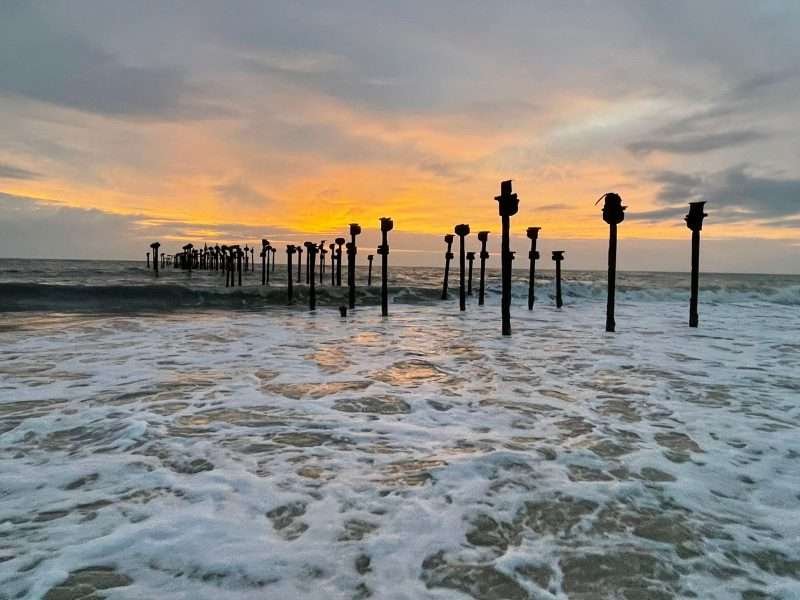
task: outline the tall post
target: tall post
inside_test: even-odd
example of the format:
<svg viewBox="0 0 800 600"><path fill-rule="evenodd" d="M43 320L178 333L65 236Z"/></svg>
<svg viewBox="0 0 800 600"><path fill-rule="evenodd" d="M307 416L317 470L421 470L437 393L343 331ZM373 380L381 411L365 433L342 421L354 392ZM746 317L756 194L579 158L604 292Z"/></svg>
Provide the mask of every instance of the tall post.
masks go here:
<svg viewBox="0 0 800 600"><path fill-rule="evenodd" d="M336 286L336 244L332 242L329 246L331 256L330 260L331 280L331 286Z"/></svg>
<svg viewBox="0 0 800 600"><path fill-rule="evenodd" d="M271 250L272 258L272 266L271 270L274 274L276 268L275 264L276 260L277 248L272 246Z"/></svg>
<svg viewBox="0 0 800 600"><path fill-rule="evenodd" d="M502 227L501 250L501 268L502 290L501 305L502 327L502 335L511 336L510 314L511 298L511 281L513 257L510 248L510 217L517 213L519 201L516 193L512 193L512 180L501 181L501 194L495 198L498 202L499 214L501 218Z"/></svg>
<svg viewBox="0 0 800 600"><path fill-rule="evenodd" d="M356 289L356 280L355 276L357 249L356 238L362 231L360 226L355 223L349 224L349 231L351 240L347 247L348 253L348 276L349 298L349 308L353 309L355 307Z"/></svg>
<svg viewBox="0 0 800 600"><path fill-rule="evenodd" d="M193 244L190 243L184 246L183 248L186 255L186 264L190 274L193 266Z"/></svg>
<svg viewBox="0 0 800 600"><path fill-rule="evenodd" d="M388 236L388 232L392 230L394 225L391 218L381 217L380 220L381 224L382 244L377 248L377 252L381 257L381 298L382 316L388 316L388 257L389 253Z"/></svg>
<svg viewBox="0 0 800 600"><path fill-rule="evenodd" d="M297 263L297 283L299 284L301 283L302 269L302 257L303 251L302 246L295 246L298 256Z"/></svg>
<svg viewBox="0 0 800 600"><path fill-rule="evenodd" d="M154 274L156 278L159 276L159 259L158 261L160 242L155 242L150 245L153 251L153 264Z"/></svg>
<svg viewBox="0 0 800 600"><path fill-rule="evenodd" d="M478 238L481 243L480 260L479 298L479 306L483 306L485 301L485 281L486 261L490 256L486 249L489 232L487 231L480 231L478 234Z"/></svg>
<svg viewBox="0 0 800 600"><path fill-rule="evenodd" d="M562 297L561 274L561 263L564 258L564 251L552 251L552 260L555 261L555 276L556 298L556 304L557 308L561 308L563 306Z"/></svg>
<svg viewBox="0 0 800 600"><path fill-rule="evenodd" d="M315 285L316 281L315 272L315 259L317 251L317 246L312 242L305 242L307 261L307 279L309 287L309 310L314 311L316 308L316 290Z"/></svg>
<svg viewBox="0 0 800 600"><path fill-rule="evenodd" d="M466 274L465 253L465 238L470 232L470 228L468 224L459 224L454 228L455 234L459 236L459 307L460 311L466 311L466 291L465 278Z"/></svg>
<svg viewBox="0 0 800 600"><path fill-rule="evenodd" d="M320 242L318 249L318 253L320 257L319 284L323 286L323 281L325 269L325 256L327 252L325 248L325 240Z"/></svg>
<svg viewBox="0 0 800 600"><path fill-rule="evenodd" d="M468 274L467 295L471 296L473 292L473 284L472 286L473 278L473 265L475 257L475 252L471 251L466 253L466 258L468 262Z"/></svg>
<svg viewBox="0 0 800 600"><path fill-rule="evenodd" d="M225 274L225 288L229 287L228 258L227 256L228 248L226 245L222 245L220 251L220 257L222 269Z"/></svg>
<svg viewBox="0 0 800 600"><path fill-rule="evenodd" d="M295 252L295 246L290 244L286 246L287 258L287 289L288 303L292 305L293 299L293 282L292 269L293 255Z"/></svg>
<svg viewBox="0 0 800 600"><path fill-rule="evenodd" d="M338 247L337 252L336 286L341 288L342 282L342 258L343 254L342 247L346 242L345 238L341 237L340 238L336 238L335 242Z"/></svg>
<svg viewBox="0 0 800 600"><path fill-rule="evenodd" d="M529 252L529 279L528 302L528 309L532 311L535 301L535 261L540 258L540 255L536 248L538 236L541 227L529 227L527 230L527 236L531 241L531 248Z"/></svg>
<svg viewBox="0 0 800 600"><path fill-rule="evenodd" d="M268 259L269 253L269 241L265 239L262 239L262 250L260 256L262 259L262 286L266 285L267 281L267 269L266 264Z"/></svg>
<svg viewBox="0 0 800 600"><path fill-rule="evenodd" d="M147 252L146 255L147 264L146 265L147 270L151 269L150 268L150 252Z"/></svg>
<svg viewBox="0 0 800 600"><path fill-rule="evenodd" d="M368 287L372 287L372 272L374 255L370 253L367 257L368 261Z"/></svg>
<svg viewBox="0 0 800 600"><path fill-rule="evenodd" d="M441 300L446 300L448 297L449 271L450 267L450 262L454 257L452 251L452 246L454 239L453 234L448 234L444 236L444 240L447 244L447 248L445 256L445 265Z"/></svg>
<svg viewBox="0 0 800 600"><path fill-rule="evenodd" d="M236 267L238 278L238 286L241 287L242 285L242 261L244 254L241 248L237 245L235 247L236 263Z"/></svg>
<svg viewBox="0 0 800 600"><path fill-rule="evenodd" d="M608 290L606 320L606 332L615 332L615 286L616 266L617 244L617 225L624 220L624 211L627 207L622 205L622 199L618 194L609 192L603 195L595 204L599 203L600 200L604 200L603 215L603 220L610 226L608 257Z"/></svg>
<svg viewBox="0 0 800 600"><path fill-rule="evenodd" d="M250 249L248 245L245 245L244 250L244 269L245 271L249 270L250 254Z"/></svg>
<svg viewBox="0 0 800 600"><path fill-rule="evenodd" d="M689 202L690 209L685 218L687 226L692 232L691 275L690 315L689 320L689 326L694 328L698 327L699 322L698 307L699 277L700 232L702 229L703 220L707 215L704 211L705 201Z"/></svg>

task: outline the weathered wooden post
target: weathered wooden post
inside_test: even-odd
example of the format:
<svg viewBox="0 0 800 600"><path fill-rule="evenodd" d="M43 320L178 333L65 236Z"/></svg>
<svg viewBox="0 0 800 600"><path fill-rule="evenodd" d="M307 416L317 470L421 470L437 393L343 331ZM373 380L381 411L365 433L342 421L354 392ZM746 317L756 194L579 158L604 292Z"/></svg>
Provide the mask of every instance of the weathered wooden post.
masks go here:
<svg viewBox="0 0 800 600"><path fill-rule="evenodd" d="M275 264L276 260L277 248L275 247L271 247L272 261L272 267L271 269L274 274L275 271Z"/></svg>
<svg viewBox="0 0 800 600"><path fill-rule="evenodd" d="M698 309L699 275L700 233L702 229L703 220L707 215L704 211L705 201L689 202L690 209L685 218L687 226L692 232L691 275L690 315L689 320L689 326L694 328L698 327L699 321Z"/></svg>
<svg viewBox="0 0 800 600"><path fill-rule="evenodd" d="M159 261L158 261L160 242L153 242L150 246L153 252L153 264L155 278L159 276Z"/></svg>
<svg viewBox="0 0 800 600"><path fill-rule="evenodd" d="M267 274L266 261L268 260L269 252L269 241L265 239L262 239L262 249L260 255L262 259L262 286L266 285L267 281Z"/></svg>
<svg viewBox="0 0 800 600"><path fill-rule="evenodd" d="M317 251L317 246L312 242L305 242L304 245L306 248L306 255L308 259L307 270L307 279L309 287L309 310L314 311L316 308L316 291L315 284L316 280L315 273L315 259Z"/></svg>
<svg viewBox="0 0 800 600"><path fill-rule="evenodd" d="M556 299L556 304L557 308L561 308L563 306L562 297L561 274L561 263L564 258L564 251L552 251L552 260L555 261L555 277Z"/></svg>
<svg viewBox="0 0 800 600"><path fill-rule="evenodd" d="M445 256L445 265L443 282L442 297L441 295L442 300L446 300L448 297L449 271L450 267L450 262L454 257L452 251L452 246L454 239L454 234L445 234L444 240L447 245L447 248Z"/></svg>
<svg viewBox="0 0 800 600"><path fill-rule="evenodd" d="M228 253L228 249L227 245L222 245L220 251L220 256L221 266L226 278L225 281L225 288L229 287L229 274Z"/></svg>
<svg viewBox="0 0 800 600"><path fill-rule="evenodd" d="M473 278L473 265L475 258L475 251L471 251L466 253L466 258L468 262L468 274L467 295L471 296L473 292L473 284L472 286Z"/></svg>
<svg viewBox="0 0 800 600"><path fill-rule="evenodd" d="M485 301L485 281L486 261L490 256L486 249L487 245L489 231L480 231L478 234L478 238L481 243L481 250L479 255L480 261L479 297L479 306L483 306Z"/></svg>
<svg viewBox="0 0 800 600"><path fill-rule="evenodd" d="M527 236L531 241L531 248L529 252L529 279L528 302L528 309L532 311L535 301L535 261L541 257L536 247L540 227L529 227L527 230Z"/></svg>
<svg viewBox="0 0 800 600"><path fill-rule="evenodd" d="M331 286L336 286L336 247L335 243L330 243L329 247L331 255L330 259L331 281Z"/></svg>
<svg viewBox="0 0 800 600"><path fill-rule="evenodd" d="M610 231L609 238L608 261L608 289L606 319L606 332L615 332L615 286L617 243L617 225L624 220L624 211L627 207L622 205L622 199L618 194L609 192L603 195L595 204L599 203L600 200L605 200L602 212L604 221L609 224Z"/></svg>
<svg viewBox="0 0 800 600"><path fill-rule="evenodd" d="M459 224L454 228L455 234L459 236L459 305L460 311L466 311L466 291L465 278L466 274L465 253L465 238L470 232L470 228L468 224Z"/></svg>
<svg viewBox="0 0 800 600"><path fill-rule="evenodd" d="M336 286L341 288L342 282L342 262L343 252L342 247L346 242L345 238L341 237L340 238L336 238L335 242L338 247L337 252Z"/></svg>
<svg viewBox="0 0 800 600"><path fill-rule="evenodd" d="M374 255L370 253L367 257L368 261L368 287L372 287L372 272Z"/></svg>
<svg viewBox="0 0 800 600"><path fill-rule="evenodd" d="M150 268L150 252L147 252L146 255L146 267L148 271Z"/></svg>
<svg viewBox="0 0 800 600"><path fill-rule="evenodd" d="M501 194L495 198L498 202L499 213L501 217L502 227L501 250L501 268L502 290L501 304L502 326L502 335L511 335L510 315L511 297L511 281L513 257L510 248L510 217L517 213L519 201L516 193L512 193L512 180L501 181Z"/></svg>
<svg viewBox="0 0 800 600"><path fill-rule="evenodd" d="M357 250L356 236L362 232L361 226L355 223L350 223L349 230L351 240L347 247L348 253L348 266L349 308L353 309L355 307L356 289L356 279L355 275Z"/></svg>
<svg viewBox="0 0 800 600"><path fill-rule="evenodd" d="M377 252L381 257L381 300L382 316L388 316L388 257L389 253L388 232L392 230L394 225L391 218L381 217L380 219L381 225L382 241L381 245L377 248Z"/></svg>
<svg viewBox="0 0 800 600"><path fill-rule="evenodd" d="M299 245L295 246L298 255L297 264L297 283L299 284L301 283L302 269L302 258L303 250L302 246Z"/></svg>
<svg viewBox="0 0 800 600"><path fill-rule="evenodd" d="M288 303L291 304L293 303L293 281L292 270L293 256L296 250L294 245L289 244L286 248L287 256L287 287Z"/></svg>
<svg viewBox="0 0 800 600"><path fill-rule="evenodd" d="M242 285L242 274L243 260L244 252L237 244L236 249L236 258L237 264L236 264L238 279L238 286L241 287Z"/></svg>
<svg viewBox="0 0 800 600"><path fill-rule="evenodd" d="M244 250L243 258L244 262L244 270L247 271L249 267L250 249L248 245L245 245Z"/></svg>
<svg viewBox="0 0 800 600"><path fill-rule="evenodd" d="M318 253L320 257L320 268L319 281L321 287L323 285L325 266L325 255L327 254L327 250L325 248L325 239L319 243L318 248Z"/></svg>
<svg viewBox="0 0 800 600"><path fill-rule="evenodd" d="M255 245L250 249L251 255L251 263L250 261L251 268L251 272L254 272L255 266L254 253L254 249Z"/></svg>

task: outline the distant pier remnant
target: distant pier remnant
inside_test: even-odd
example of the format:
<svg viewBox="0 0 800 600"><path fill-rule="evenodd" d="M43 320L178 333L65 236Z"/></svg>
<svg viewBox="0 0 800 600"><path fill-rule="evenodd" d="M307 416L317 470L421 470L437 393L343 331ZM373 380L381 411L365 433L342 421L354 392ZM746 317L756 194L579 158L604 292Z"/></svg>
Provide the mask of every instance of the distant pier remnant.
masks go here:
<svg viewBox="0 0 800 600"><path fill-rule="evenodd" d="M292 305L293 299L293 277L292 270L293 256L295 253L296 249L294 245L289 244L286 248L287 256L287 291L288 303Z"/></svg>
<svg viewBox="0 0 800 600"><path fill-rule="evenodd" d="M527 236L531 241L531 248L529 252L529 278L528 301L528 309L532 311L535 301L535 261L541 257L537 249L537 241L540 227L529 227L527 230Z"/></svg>
<svg viewBox="0 0 800 600"><path fill-rule="evenodd" d="M309 310L314 311L316 308L316 291L315 284L316 280L315 273L315 262L317 251L317 247L315 243L306 241L303 245L306 247L307 265L307 279L309 287Z"/></svg>
<svg viewBox="0 0 800 600"><path fill-rule="evenodd" d="M447 245L447 248L445 256L445 264L442 293L441 299L445 301L448 297L449 271L450 267L450 263L454 256L452 252L452 246L454 239L454 234L448 234L444 236L444 240Z"/></svg>
<svg viewBox="0 0 800 600"><path fill-rule="evenodd" d="M468 224L459 224L454 228L455 234L459 236L459 307L460 311L466 311L466 271L465 238L470 232L470 228Z"/></svg>
<svg viewBox="0 0 800 600"><path fill-rule="evenodd" d="M146 260L147 262L146 267L149 271L150 267L150 252L147 252L146 255Z"/></svg>
<svg viewBox="0 0 800 600"><path fill-rule="evenodd" d="M368 287L372 287L372 272L374 255L370 253L367 257L368 261Z"/></svg>
<svg viewBox="0 0 800 600"><path fill-rule="evenodd" d="M236 267L238 278L238 286L241 287L242 285L242 274L243 260L244 252L239 245L234 246L235 251L236 263Z"/></svg>
<svg viewBox="0 0 800 600"><path fill-rule="evenodd" d="M250 256L250 249L248 245L245 245L244 250L244 270L247 271L249 270Z"/></svg>
<svg viewBox="0 0 800 600"><path fill-rule="evenodd" d="M467 295L471 296L473 292L473 265L475 258L475 252L471 251L466 253L466 257L468 264L468 274Z"/></svg>
<svg viewBox="0 0 800 600"><path fill-rule="evenodd" d="M184 246L183 247L185 258L185 268L191 273L193 265L193 244L189 243Z"/></svg>
<svg viewBox="0 0 800 600"><path fill-rule="evenodd" d="M272 269L271 269L274 274L275 271L275 259L277 252L277 248L275 247L271 247L272 261Z"/></svg>
<svg viewBox="0 0 800 600"><path fill-rule="evenodd" d="M561 308L563 306L562 297L561 274L561 263L564 259L564 255L565 251L561 250L562 251L552 251L552 259L555 263L555 281L556 303L557 308Z"/></svg>
<svg viewBox="0 0 800 600"><path fill-rule="evenodd" d="M262 238L262 250L260 254L262 261L262 286L267 284L268 280L268 271L267 264L269 260L270 250L270 244L268 240Z"/></svg>
<svg viewBox="0 0 800 600"><path fill-rule="evenodd" d="M301 245L296 245L295 248L298 255L297 264L297 283L299 284L301 283L302 269L302 259L303 249Z"/></svg>
<svg viewBox="0 0 800 600"><path fill-rule="evenodd" d="M320 257L319 281L320 285L323 285L323 281L325 269L325 255L327 254L327 250L325 248L325 239L319 243L318 248L318 253Z"/></svg>
<svg viewBox="0 0 800 600"><path fill-rule="evenodd" d="M329 246L331 255L330 259L331 281L331 286L336 286L336 244L332 242Z"/></svg>
<svg viewBox="0 0 800 600"><path fill-rule="evenodd" d="M477 237L481 243L480 260L479 294L479 306L483 306L485 301L485 281L486 261L489 257L489 253L486 250L489 232L487 231L480 231Z"/></svg>
<svg viewBox="0 0 800 600"><path fill-rule="evenodd" d="M618 194L610 192L603 195L595 204L599 203L600 200L604 200L604 204L602 212L604 221L609 224L610 229L609 238L608 261L608 290L606 320L606 332L615 332L615 284L616 268L617 246L617 225L624 220L624 211L627 207L622 205L622 199Z"/></svg>
<svg viewBox="0 0 800 600"><path fill-rule="evenodd" d="M517 214L519 202L517 194L512 192L512 180L501 181L501 194L494 199L498 201L498 208L502 226L501 249L501 271L502 289L501 304L502 326L502 335L511 335L510 313L511 299L511 281L513 256L510 247L510 217Z"/></svg>
<svg viewBox="0 0 800 600"><path fill-rule="evenodd" d="M150 246L153 252L153 268L155 277L159 277L159 259L158 261L160 242L153 242Z"/></svg>
<svg viewBox="0 0 800 600"><path fill-rule="evenodd" d="M699 277L700 232L701 231L704 218L708 215L704 211L705 201L689 202L689 212L685 218L687 226L692 232L691 275L690 315L689 322L690 327L698 327L699 322L698 307Z"/></svg>
<svg viewBox="0 0 800 600"><path fill-rule="evenodd" d="M337 261L336 276L336 286L341 288L342 282L342 262L343 252L342 247L346 241L343 237L335 238L335 242L338 248L336 254Z"/></svg>
<svg viewBox="0 0 800 600"><path fill-rule="evenodd" d="M391 218L381 217L380 220L381 225L382 241L381 245L377 248L377 252L381 257L381 300L382 316L388 316L388 257L389 253L388 232L392 230L394 225Z"/></svg>
<svg viewBox="0 0 800 600"><path fill-rule="evenodd" d="M348 268L349 308L353 309L355 307L356 289L356 279L355 274L356 266L357 246L356 239L357 235L361 234L362 229L359 224L353 223L349 225L349 231L351 240L347 247L348 253Z"/></svg>

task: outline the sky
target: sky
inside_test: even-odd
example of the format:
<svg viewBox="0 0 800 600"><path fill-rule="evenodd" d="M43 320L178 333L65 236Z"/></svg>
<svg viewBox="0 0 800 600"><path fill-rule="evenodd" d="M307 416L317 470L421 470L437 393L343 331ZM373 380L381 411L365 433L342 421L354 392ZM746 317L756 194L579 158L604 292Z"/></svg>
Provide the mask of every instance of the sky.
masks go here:
<svg viewBox="0 0 800 600"><path fill-rule="evenodd" d="M169 253L186 243L256 242L266 237L275 245L336 238L354 221L365 228L360 247L375 247L379 216L393 217L392 260L398 264L439 264L445 235L459 222L492 231L490 251L496 248L499 219L495 200L501 180L512 179L521 202L512 222L515 249L526 252L525 228L540 225L542 250L566 249L565 268L604 268L608 229L595 202L606 191L618 192L629 209L619 232L621 269L688 270L689 235L683 220L689 201L707 200L702 263L704 270L800 273L800 2L726 0L495 2L413 0L325 1L48 1L5 0L0 11L0 257L142 258L154 239Z"/></svg>

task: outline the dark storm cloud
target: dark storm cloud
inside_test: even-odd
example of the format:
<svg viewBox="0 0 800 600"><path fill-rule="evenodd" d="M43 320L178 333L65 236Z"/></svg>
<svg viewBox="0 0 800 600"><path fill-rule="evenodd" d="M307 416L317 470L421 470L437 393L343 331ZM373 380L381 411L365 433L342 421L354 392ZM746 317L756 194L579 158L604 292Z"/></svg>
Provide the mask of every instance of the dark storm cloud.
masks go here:
<svg viewBox="0 0 800 600"><path fill-rule="evenodd" d="M39 11L40 5L24 2L11 2L0 7L0 95L15 95L92 113L120 116L169 118L203 116L213 109L190 99L192 95L199 94L200 89L187 81L185 73L177 68L131 66L122 63L117 56L97 46L77 35L59 30L58 23L51 23Z"/></svg>
<svg viewBox="0 0 800 600"><path fill-rule="evenodd" d="M713 211L714 222L739 223L756 222L768 226L792 227L800 215L800 178L774 178L752 175L745 166L737 166L723 171L701 176L667 172L658 173L652 180L662 185L656 199L666 207L642 213L630 212L630 218L651 222L658 222L670 220L686 212L686 203L693 201L706 201L709 212Z"/></svg>
<svg viewBox="0 0 800 600"><path fill-rule="evenodd" d="M5 163L0 163L0 179L34 180L42 178L39 173Z"/></svg>

